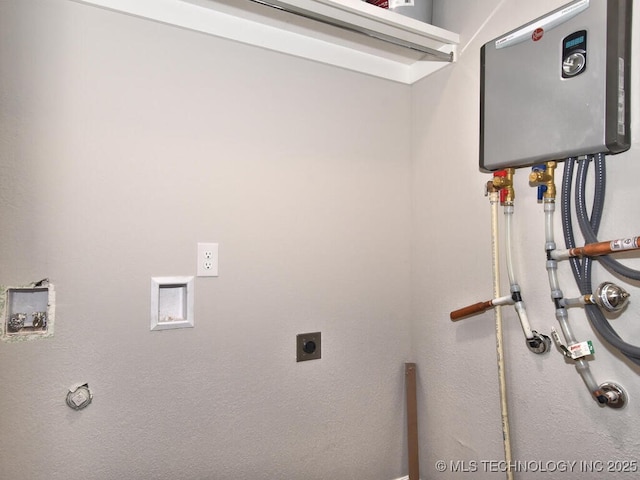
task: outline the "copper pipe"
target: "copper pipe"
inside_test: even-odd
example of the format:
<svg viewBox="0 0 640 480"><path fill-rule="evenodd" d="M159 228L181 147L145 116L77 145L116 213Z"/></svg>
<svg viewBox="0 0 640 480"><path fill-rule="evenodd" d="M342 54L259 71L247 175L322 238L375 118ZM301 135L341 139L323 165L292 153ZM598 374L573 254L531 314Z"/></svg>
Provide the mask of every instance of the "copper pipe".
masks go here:
<svg viewBox="0 0 640 480"><path fill-rule="evenodd" d="M582 256L600 256L627 250L635 250L640 248L640 237L633 238L630 238L594 243L579 247L573 248L569 250L569 256L573 257Z"/></svg>
<svg viewBox="0 0 640 480"><path fill-rule="evenodd" d="M450 313L450 319L453 321L459 320L466 317L477 314L482 313L489 309L493 307L493 300L488 300L490 301L481 302L461 308Z"/></svg>

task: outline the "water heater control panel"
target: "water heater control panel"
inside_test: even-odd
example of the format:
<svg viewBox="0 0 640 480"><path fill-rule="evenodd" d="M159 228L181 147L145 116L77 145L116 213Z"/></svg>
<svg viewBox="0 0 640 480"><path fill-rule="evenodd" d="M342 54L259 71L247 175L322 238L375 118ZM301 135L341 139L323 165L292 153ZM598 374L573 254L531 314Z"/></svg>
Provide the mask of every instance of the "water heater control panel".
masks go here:
<svg viewBox="0 0 640 480"><path fill-rule="evenodd" d="M585 72L587 61L587 30L581 30L571 34L563 39L562 70L562 78L571 78Z"/></svg>

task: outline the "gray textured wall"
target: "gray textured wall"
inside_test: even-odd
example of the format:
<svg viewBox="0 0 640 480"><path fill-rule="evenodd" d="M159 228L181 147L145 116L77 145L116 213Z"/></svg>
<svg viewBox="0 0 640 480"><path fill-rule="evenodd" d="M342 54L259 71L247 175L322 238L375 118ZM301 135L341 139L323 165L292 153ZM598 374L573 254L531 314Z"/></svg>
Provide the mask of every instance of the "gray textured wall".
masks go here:
<svg viewBox="0 0 640 480"><path fill-rule="evenodd" d="M57 333L51 340L0 345L0 477L16 479L109 478L310 478L393 479L405 473L402 361L418 361L422 478L504 478L500 472L437 473L435 461L498 461L503 458L495 361L493 316L490 312L454 325L448 321L448 311L490 296L489 206L481 191L488 177L477 171L479 48L485 42L565 2L447 0L436 4L434 19L438 25L461 34L460 61L411 88L62 0L0 1L0 201L0 284L18 285L48 276L57 285ZM515 315L505 309L506 356L514 456L524 462L634 461L638 450L638 370L623 361L595 335L580 312L570 312L577 337L594 340L597 355L591 365L597 380L618 380L629 392L632 402L621 412L596 406L575 371L556 351L540 358L526 351ZM194 274L197 241L220 242L221 277L196 281L196 329L149 333L149 277ZM545 332L554 323L543 259L542 211L522 172L517 174L518 267L533 325ZM637 234L640 131L634 122L632 151L611 158L603 235L610 238ZM313 330L323 331L323 360L301 364L294 363L294 334ZM86 380L96 395L92 406L73 413L63 402L67 386ZM614 324L623 337L638 344L637 287L631 286L632 308ZM561 282L567 296L578 295L566 265L561 266ZM561 478L602 478L600 473L586 475L575 469ZM560 474L531 472L517 478L558 478ZM632 96L633 116L640 113L640 96ZM633 91L640 91L640 77L634 69ZM597 268L596 279L611 278Z"/></svg>
<svg viewBox="0 0 640 480"><path fill-rule="evenodd" d="M384 81L64 0L0 1L0 98L1 198L0 284L20 285L49 276L57 291L56 335L50 340L0 345L0 478L13 480L96 479L362 478L386 480L401 477L405 469L403 362L409 360L410 270L410 88ZM194 274L197 241L220 243L220 278L196 280L194 329L149 332L150 277ZM311 331L323 331L323 359L296 364L295 335ZM88 409L75 413L64 404L66 388L77 382L88 382L95 396Z"/></svg>

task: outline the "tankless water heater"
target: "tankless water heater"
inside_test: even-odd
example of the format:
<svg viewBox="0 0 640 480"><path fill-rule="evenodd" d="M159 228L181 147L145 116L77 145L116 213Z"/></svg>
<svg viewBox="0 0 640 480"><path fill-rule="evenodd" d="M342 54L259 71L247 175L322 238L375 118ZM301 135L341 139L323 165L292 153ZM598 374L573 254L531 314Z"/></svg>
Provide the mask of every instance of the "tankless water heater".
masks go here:
<svg viewBox="0 0 640 480"><path fill-rule="evenodd" d="M618 153L630 147L630 111L629 96L631 48L631 20L632 0L577 0L485 44L481 50L480 169L490 171L511 167L522 167L553 160L595 153Z"/></svg>

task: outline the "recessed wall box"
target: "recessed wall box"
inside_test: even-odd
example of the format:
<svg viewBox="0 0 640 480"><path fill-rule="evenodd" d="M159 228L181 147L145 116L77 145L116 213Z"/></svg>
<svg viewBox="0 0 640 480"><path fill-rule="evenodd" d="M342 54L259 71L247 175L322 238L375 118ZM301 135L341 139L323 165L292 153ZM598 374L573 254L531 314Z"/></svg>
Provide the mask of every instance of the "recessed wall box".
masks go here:
<svg viewBox="0 0 640 480"><path fill-rule="evenodd" d="M630 107L629 98L631 46L631 20L632 0L577 0L485 44L481 49L480 168L488 172L509 167L522 167L544 162L595 153L619 153L630 148Z"/></svg>
<svg viewBox="0 0 640 480"><path fill-rule="evenodd" d="M298 362L316 359L321 359L321 332L314 332L312 333L298 334L296 338L296 349L297 353L296 357Z"/></svg>
<svg viewBox="0 0 640 480"><path fill-rule="evenodd" d="M55 317L55 297L53 285L48 283L45 287L42 282L30 286L22 287L7 287L2 289L0 300L0 310L2 314L0 326L0 336L4 341L27 340L52 336Z"/></svg>
<svg viewBox="0 0 640 480"><path fill-rule="evenodd" d="M150 327L151 331L181 328L188 328L194 326L194 276L188 277L153 277L151 280L151 323Z"/></svg>

